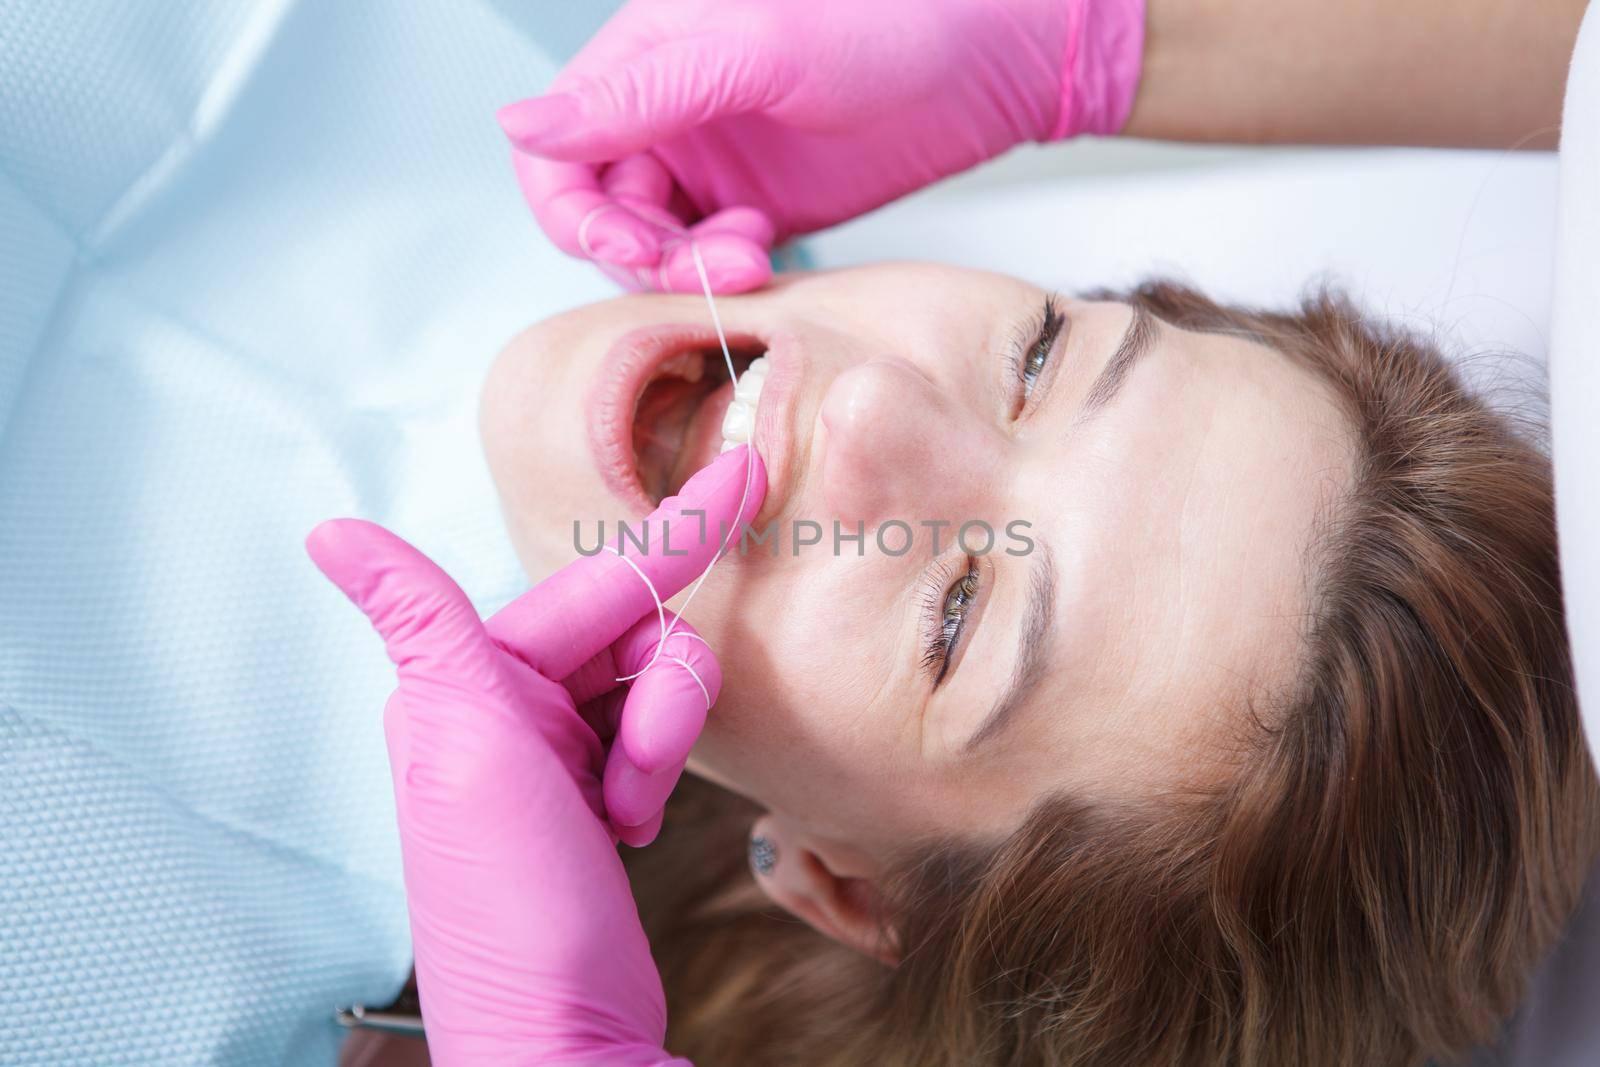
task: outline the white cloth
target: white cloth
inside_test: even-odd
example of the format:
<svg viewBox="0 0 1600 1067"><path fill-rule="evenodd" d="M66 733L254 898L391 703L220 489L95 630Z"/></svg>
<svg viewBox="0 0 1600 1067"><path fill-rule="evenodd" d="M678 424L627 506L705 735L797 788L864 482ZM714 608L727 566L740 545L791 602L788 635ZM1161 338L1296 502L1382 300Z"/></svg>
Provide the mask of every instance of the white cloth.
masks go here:
<svg viewBox="0 0 1600 1067"><path fill-rule="evenodd" d="M389 1002L407 975L411 956L381 715L394 673L366 622L309 564L300 542L317 520L347 513L382 521L426 548L488 608L522 588L474 430L476 401L488 362L509 337L539 316L612 294L612 285L549 247L517 192L495 107L538 90L607 13L603 5L458 0L406 4L239 0L0 0L0 1064L331 1064L341 1040L336 1004Z"/></svg>
<svg viewBox="0 0 1600 1067"><path fill-rule="evenodd" d="M1554 457L1567 617L1577 661L1578 687L1592 754L1600 764L1600 6L1590 6L1569 76L1562 135L1557 260L1550 369Z"/></svg>
<svg viewBox="0 0 1600 1067"><path fill-rule="evenodd" d="M1550 369L1552 433L1566 615L1573 648L1579 697L1591 751L1600 764L1600 5L1591 5L1575 50L1568 81L1562 132L1558 231ZM1600 1062L1600 871L1590 877L1585 900L1561 942L1535 977L1533 988L1498 1051L1480 1062L1508 1067L1592 1067Z"/></svg>

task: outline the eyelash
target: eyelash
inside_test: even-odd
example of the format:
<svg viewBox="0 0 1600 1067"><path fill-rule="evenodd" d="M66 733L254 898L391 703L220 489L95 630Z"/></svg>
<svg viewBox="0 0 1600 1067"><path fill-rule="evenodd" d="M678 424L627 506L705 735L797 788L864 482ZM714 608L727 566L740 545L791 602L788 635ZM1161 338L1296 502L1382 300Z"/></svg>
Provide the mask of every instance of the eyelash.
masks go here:
<svg viewBox="0 0 1600 1067"><path fill-rule="evenodd" d="M1013 418L1020 415L1049 358L1051 352L1065 322L1057 297L1049 293L1044 299L1043 308L1022 328L1017 331L1011 350L1006 359L1009 379L1013 382L1011 413Z"/></svg>
<svg viewBox="0 0 1600 1067"><path fill-rule="evenodd" d="M921 661L922 669L931 676L935 687L942 681L949 668L952 654L961 636L968 613L976 601L981 582L977 562L964 554L951 563L940 566L929 576L923 598L924 646ZM963 570L958 578L952 572L958 564Z"/></svg>
<svg viewBox="0 0 1600 1067"><path fill-rule="evenodd" d="M953 573L957 564L942 565L929 575L923 597L924 637L921 666L937 688L949 670L952 654L963 632L967 616L975 603L981 584L981 573L972 557L961 556L958 563L965 569L958 575ZM1019 415L1044 369L1065 321L1057 297L1048 293L1040 311L1018 330L1006 360L1009 379L1015 383L1011 417Z"/></svg>

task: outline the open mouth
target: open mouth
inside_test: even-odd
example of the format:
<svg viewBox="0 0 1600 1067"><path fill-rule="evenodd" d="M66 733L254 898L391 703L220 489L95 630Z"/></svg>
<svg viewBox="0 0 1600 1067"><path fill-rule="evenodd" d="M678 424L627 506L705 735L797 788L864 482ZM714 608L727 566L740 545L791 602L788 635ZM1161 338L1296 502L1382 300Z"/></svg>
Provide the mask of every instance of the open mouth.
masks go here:
<svg viewBox="0 0 1600 1067"><path fill-rule="evenodd" d="M738 386L732 381L714 330L697 324L665 323L637 328L618 337L608 349L588 397L588 436L597 471L610 492L637 517L644 517L732 443L749 441L758 448L766 471L768 491L782 485L789 460L791 411L803 373L804 355L789 336L780 332L769 337L736 330L727 337ZM781 494L773 494L763 507L781 507Z"/></svg>
<svg viewBox="0 0 1600 1067"><path fill-rule="evenodd" d="M692 474L715 459L723 444L723 421L735 399L734 387L719 345L691 347L668 355L658 363L644 382L633 404L631 437L634 468L638 483L653 506L678 491ZM758 343L729 344L735 370L741 376L765 350Z"/></svg>

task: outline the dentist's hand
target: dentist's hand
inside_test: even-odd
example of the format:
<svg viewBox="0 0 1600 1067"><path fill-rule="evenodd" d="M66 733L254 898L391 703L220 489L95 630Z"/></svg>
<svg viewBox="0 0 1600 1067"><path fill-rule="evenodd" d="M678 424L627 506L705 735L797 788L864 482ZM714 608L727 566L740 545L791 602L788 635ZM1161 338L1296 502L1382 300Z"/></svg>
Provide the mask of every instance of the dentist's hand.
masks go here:
<svg viewBox="0 0 1600 1067"><path fill-rule="evenodd" d="M767 253L773 241L830 226L998 155L1021 142L1118 132L1129 114L1140 74L1145 0L634 0L612 18L558 76L548 94L502 108L499 121L514 144L517 175L540 226L563 251L624 269L637 287L698 291L698 277L686 245L668 233L688 226L701 248L711 286L726 293L759 287L771 276Z"/></svg>
<svg viewBox="0 0 1600 1067"><path fill-rule="evenodd" d="M373 523L336 519L316 527L306 542L315 564L370 618L398 669L399 684L384 710L419 986L431 1055L439 1065L515 1062L632 1065L677 1063L662 1050L666 1021L663 993L614 842L641 843L655 837L664 803L721 684L720 669L706 644L682 621L652 664L661 629L654 601L637 571L609 551L577 560L484 623L454 581L417 550ZM747 500L745 450L736 448L697 474L649 518L655 554L630 556L666 599L693 580L715 556L722 528L753 519L765 492L765 468L754 454ZM658 551L665 528L671 528L672 555ZM644 670L625 688L614 679Z"/></svg>

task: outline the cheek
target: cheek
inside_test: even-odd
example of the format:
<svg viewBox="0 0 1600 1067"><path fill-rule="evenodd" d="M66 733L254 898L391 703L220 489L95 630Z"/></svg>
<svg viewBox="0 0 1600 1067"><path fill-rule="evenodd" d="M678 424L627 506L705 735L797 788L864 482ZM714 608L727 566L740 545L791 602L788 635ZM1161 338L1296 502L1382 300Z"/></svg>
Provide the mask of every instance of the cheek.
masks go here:
<svg viewBox="0 0 1600 1067"><path fill-rule="evenodd" d="M714 602L699 598L690 612L704 611L695 621L716 651L724 671L725 688L708 721L701 755L723 773L740 779L737 787L771 803L773 789L822 793L843 788L858 792L863 778L897 757L904 711L885 699L898 626L889 606L896 602L882 575L870 574L869 560L821 558L750 559L738 589L720 588Z"/></svg>
<svg viewBox="0 0 1600 1067"><path fill-rule="evenodd" d="M937 774L923 761L915 677L912 578L899 560L820 557L814 561L804 555L745 561L741 580L706 588L689 611L723 665L725 685L695 752L695 770L767 808L803 819L807 825L849 840L888 848L962 818L969 802L948 775Z"/></svg>

